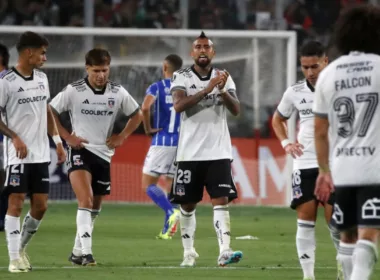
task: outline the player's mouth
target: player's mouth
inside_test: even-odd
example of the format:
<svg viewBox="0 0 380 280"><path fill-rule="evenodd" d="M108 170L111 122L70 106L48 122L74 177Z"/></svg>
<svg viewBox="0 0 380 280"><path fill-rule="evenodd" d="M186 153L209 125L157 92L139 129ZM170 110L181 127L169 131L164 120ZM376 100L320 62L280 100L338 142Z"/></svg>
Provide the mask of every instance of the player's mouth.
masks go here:
<svg viewBox="0 0 380 280"><path fill-rule="evenodd" d="M201 55L198 57L198 61L201 63L205 63L208 62L208 57L205 55Z"/></svg>

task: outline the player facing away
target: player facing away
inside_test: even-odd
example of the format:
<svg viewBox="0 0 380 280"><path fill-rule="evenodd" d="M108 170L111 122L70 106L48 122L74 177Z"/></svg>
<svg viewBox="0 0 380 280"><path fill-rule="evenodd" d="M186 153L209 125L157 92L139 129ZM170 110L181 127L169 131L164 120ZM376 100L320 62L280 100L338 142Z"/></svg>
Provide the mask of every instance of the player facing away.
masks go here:
<svg viewBox="0 0 380 280"><path fill-rule="evenodd" d="M144 163L142 179L143 188L147 194L165 213L165 219L163 228L157 237L160 239L170 239L175 234L179 217L179 210L174 208L172 204L169 202L167 194L157 185L159 176L164 175L168 189L171 187L175 171L174 163L178 141L178 136L180 121L180 114L175 111L173 105L173 99L170 90L170 81L175 71L179 70L182 66L182 60L178 55L172 54L165 58L162 68L164 79L150 85L146 92L146 95L142 107L144 129L146 134L152 136L152 142ZM154 104L153 122L151 125L151 120L150 111Z"/></svg>
<svg viewBox="0 0 380 280"><path fill-rule="evenodd" d="M10 260L9 272L27 272L32 268L25 250L30 240L37 231L47 208L49 188L49 172L48 167L50 160L50 149L48 135L52 136L57 146L57 153L60 164L65 161L65 153L48 101L50 96L48 80L45 74L37 69L43 66L46 60L46 52L48 45L47 39L33 32L24 32L17 41L18 59L16 67L10 69L0 80L0 104L2 115L0 123L0 130L5 136L4 150L6 171L5 191L9 193L8 208L5 220L5 229ZM23 221L22 230L20 228L20 218L26 193L30 195L31 206Z"/></svg>
<svg viewBox="0 0 380 280"><path fill-rule="evenodd" d="M341 232L339 251L337 257L343 266L345 280L365 280L369 279L378 257L378 250L377 246L380 230L380 174L379 170L380 162L380 116L379 99L380 85L379 81L380 71L380 38L379 34L380 18L380 8L372 5L366 5L357 7L344 11L336 23L333 37L337 48L342 55L328 66L321 74L316 86L315 101L313 109L315 113L315 139L319 168L319 175L317 180L316 193L320 200L327 201L331 194L335 189L335 201L333 218ZM359 241L355 241L357 232ZM329 165L329 150L331 155Z"/></svg>
<svg viewBox="0 0 380 280"><path fill-rule="evenodd" d="M8 205L8 193L4 191L3 193L2 189L3 191L3 183L5 179L4 161L0 161L1 166L0 167L0 231L4 231L4 226L5 216L7 211ZM10 57L8 49L5 45L1 44L0 45L0 78L3 77L8 70L8 66ZM1 133L0 137L3 141L3 136Z"/></svg>
<svg viewBox="0 0 380 280"><path fill-rule="evenodd" d="M57 121L59 133L69 146L67 163L70 182L78 201L78 207L76 219L77 229L73 251L68 260L74 264L88 266L96 265L92 250L92 235L95 218L100 214L102 201L105 195L109 195L111 190L110 173L110 162L116 148L122 145L126 138L134 132L142 121L142 115L137 103L124 87L109 80L111 57L107 50L96 48L89 51L85 57L86 70L88 77L68 85L50 102ZM130 117L127 124L120 134L112 134L118 110ZM73 133L71 134L62 126L58 119L58 114L69 110L71 117L71 122Z"/></svg>
<svg viewBox="0 0 380 280"><path fill-rule="evenodd" d="M296 245L299 259L304 275L304 279L315 279L314 272L316 243L315 232L315 226L319 201L314 195L315 185L318 174L318 166L315 149L314 138L314 115L312 109L314 98L314 88L320 73L328 64L328 60L323 45L316 41L311 41L302 46L300 53L300 63L305 79L293 85L286 90L276 111L273 118L272 123L273 128L285 151L294 158L292 180L292 197L291 208L296 210L297 214L297 222ZM294 144L288 139L287 130L287 121L291 116L294 111L298 112L300 120L300 129L297 137L298 141ZM338 248L339 242L339 233L335 227L329 223L332 217L333 203L333 196L330 200L323 204L325 217L326 221L329 226L330 231L335 247ZM338 280L343 276L339 265L338 264Z"/></svg>
<svg viewBox="0 0 380 280"><path fill-rule="evenodd" d="M194 66L175 72L171 82L171 92L173 96L174 109L181 114L181 121L178 146L176 158L177 168L171 192L171 201L180 204L180 222L182 242L184 250L184 259L180 266L194 266L198 255L195 250L194 243L196 224L195 212L197 203L201 201L203 196L204 185L211 198L214 215L213 220L219 246L220 254L217 260L218 265L223 266L239 261L242 257L242 252L230 249L230 219L228 203L237 197L237 193L232 176L231 170L232 152L231 141L226 118L227 110L236 117L240 112L240 104L237 98L235 84L226 70L221 71L211 66L211 62L215 54L214 46L211 40L203 33L192 43L191 55L194 61Z"/></svg>

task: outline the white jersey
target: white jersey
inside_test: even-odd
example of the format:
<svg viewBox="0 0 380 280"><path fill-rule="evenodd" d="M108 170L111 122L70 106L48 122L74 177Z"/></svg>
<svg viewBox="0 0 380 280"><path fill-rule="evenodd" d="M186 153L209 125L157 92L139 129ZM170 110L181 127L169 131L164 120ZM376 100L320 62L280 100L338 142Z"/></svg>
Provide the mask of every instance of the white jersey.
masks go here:
<svg viewBox="0 0 380 280"><path fill-rule="evenodd" d="M0 106L2 113L2 119L5 124L20 137L27 147L27 156L23 159L19 159L16 155L16 151L10 138L4 136L4 166L25 163L41 163L50 161L50 150L47 127L47 106L50 95L48 81L46 74L40 71L35 69L30 77L23 77L15 68L11 68L0 80Z"/></svg>
<svg viewBox="0 0 380 280"><path fill-rule="evenodd" d="M89 143L83 145L91 152L109 162L114 154L114 149L109 149L106 144L106 140L112 133L117 113L120 111L126 115L131 116L138 112L139 106L126 89L119 85L109 81L106 86L101 92L93 89L86 78L69 85L65 88L52 100L50 105L59 113L68 111L70 115L73 132L79 137L86 139Z"/></svg>
<svg viewBox="0 0 380 280"><path fill-rule="evenodd" d="M316 85L316 97L314 107L315 115L328 118L330 127L329 141L331 150L331 170L335 187L350 186L380 185L380 173L378 169L380 165L380 110L379 103L380 81L380 56L373 54L368 54L353 52L348 55L342 56L336 60L323 70Z"/></svg>
<svg viewBox="0 0 380 280"><path fill-rule="evenodd" d="M312 109L315 94L314 93L314 88L305 80L303 80L290 87L286 90L277 109L278 113L284 118L289 119L294 110L297 110L300 118L300 129L297 138L298 142L304 146L303 155L294 159L293 170L304 169L317 168L318 166L316 155L314 139L314 115Z"/></svg>
<svg viewBox="0 0 380 280"><path fill-rule="evenodd" d="M232 153L231 140L227 123L226 114L226 107L222 105L222 100L219 91L216 87L212 92L207 95L203 100L191 108L181 113L181 121L178 146L176 161L203 161L223 159L232 159ZM206 88L211 78L215 77L216 73L216 69L212 69L207 77L200 77L193 67L179 70L174 73L171 84L171 93L175 90L184 90L188 96L193 95ZM236 87L230 75L224 88L230 92L236 92Z"/></svg>

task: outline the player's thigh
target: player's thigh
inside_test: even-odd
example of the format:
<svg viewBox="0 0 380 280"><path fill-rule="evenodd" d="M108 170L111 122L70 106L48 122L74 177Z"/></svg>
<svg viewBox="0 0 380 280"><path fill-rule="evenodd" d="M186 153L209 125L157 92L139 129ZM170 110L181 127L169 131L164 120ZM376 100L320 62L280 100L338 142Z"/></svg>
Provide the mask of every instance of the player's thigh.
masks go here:
<svg viewBox="0 0 380 280"><path fill-rule="evenodd" d="M91 161L90 168L92 176L92 187L93 195L96 196L102 196L109 195L111 192L111 185L110 162L107 161L93 154L91 156Z"/></svg>
<svg viewBox="0 0 380 280"><path fill-rule="evenodd" d="M314 208L315 203L309 202L317 200L314 194L316 180L318 176L318 168L312 168L310 169L297 169L293 171L292 176L292 199L290 207L295 210L302 209L302 213L303 212L310 210L310 214L315 216L315 206ZM304 203L308 203L307 206L301 207Z"/></svg>
<svg viewBox="0 0 380 280"><path fill-rule="evenodd" d="M151 146L148 152L144 162L143 171L143 175L148 175L151 177L157 177L157 178L161 175L166 175L171 174L174 178L175 171L175 167L173 170L173 162L175 157L176 151L176 147L155 146Z"/></svg>
<svg viewBox="0 0 380 280"><path fill-rule="evenodd" d="M297 219L301 220L310 221L316 221L318 206L319 205L318 201L314 200L310 200L297 206L296 210L297 214Z"/></svg>
<svg viewBox="0 0 380 280"><path fill-rule="evenodd" d="M358 210L357 213L359 233L359 240L360 236L367 235L372 237L371 240L376 236L377 238L378 231L376 231L380 229L380 185L376 186L358 188L357 193L357 206Z"/></svg>
<svg viewBox="0 0 380 280"><path fill-rule="evenodd" d="M237 191L235 183L233 179L231 165L231 159L222 159L220 160L216 160L207 162L206 188L209 195L211 199L227 198L227 203L237 198Z"/></svg>
<svg viewBox="0 0 380 280"><path fill-rule="evenodd" d="M349 231L354 228L358 225L358 216L357 214L359 210L357 206L357 187L337 187L335 191L335 200L333 213L332 217L333 221L332 221L336 226L339 231L344 232Z"/></svg>
<svg viewBox="0 0 380 280"><path fill-rule="evenodd" d="M205 175L204 162L197 161L189 162L177 162L177 168L176 173L174 178L169 198L172 203L181 204L195 204L202 200L205 180Z"/></svg>

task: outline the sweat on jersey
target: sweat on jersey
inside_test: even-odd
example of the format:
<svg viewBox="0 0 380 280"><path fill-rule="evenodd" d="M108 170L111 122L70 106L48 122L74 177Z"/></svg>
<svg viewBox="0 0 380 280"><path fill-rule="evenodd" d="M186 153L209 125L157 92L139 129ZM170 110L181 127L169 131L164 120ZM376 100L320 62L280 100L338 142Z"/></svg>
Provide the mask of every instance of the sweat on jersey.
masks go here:
<svg viewBox="0 0 380 280"><path fill-rule="evenodd" d="M151 144L153 146L178 146L178 136L180 121L180 114L175 112L173 105L173 98L170 92L170 79L164 79L149 86L145 94L155 97L152 128L160 128L162 129L153 136Z"/></svg>
<svg viewBox="0 0 380 280"><path fill-rule="evenodd" d="M336 187L351 186L356 187L380 184L380 174L379 170L380 162L380 110L379 106L380 74L380 55L352 52L348 55L342 56L334 61L322 71L317 82L315 101L313 109L317 116L328 118L330 128L329 139L331 154L330 158L332 178Z"/></svg>
<svg viewBox="0 0 380 280"><path fill-rule="evenodd" d="M109 81L103 90L96 90L90 85L87 78L86 78L70 84L66 87L51 101L50 105L59 113L68 111L71 119L72 128L76 135L85 139L90 143L83 144L85 148L100 157L109 162L114 154L114 149L109 149L106 144L106 140L112 133L116 117L118 111L122 111L126 115L130 117L139 111L139 106L125 88L118 84Z"/></svg>
<svg viewBox="0 0 380 280"><path fill-rule="evenodd" d="M2 114L2 121L13 131L14 131L25 144L27 148L27 156L23 159L19 159L11 139L4 135L4 166L25 163L41 163L50 161L50 150L47 127L47 106L50 95L48 81L46 74L34 68L31 77L23 77L15 68L11 68L0 80L0 107Z"/></svg>
<svg viewBox="0 0 380 280"><path fill-rule="evenodd" d="M224 105L218 89L214 87L214 90L206 96L197 104L191 108L181 113L181 120L180 131L176 161L201 161L225 159L232 159L232 153L231 140L227 123L226 112L226 108ZM188 96L193 95L206 88L211 78L215 77L217 69L212 68L207 77L201 77L192 66L175 72L171 82L171 93L176 90L180 90L185 91ZM230 75L224 88L229 92L236 92L236 87Z"/></svg>
<svg viewBox="0 0 380 280"><path fill-rule="evenodd" d="M304 146L303 155L294 159L293 170L317 168L318 166L316 155L314 137L314 115L312 109L315 94L313 86L306 81L308 80L302 80L297 83L289 87L284 93L280 103L277 108L277 112L284 118L286 119L290 118L294 110L297 110L300 118L300 128L297 137L298 142Z"/></svg>

